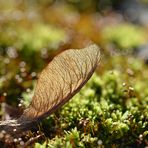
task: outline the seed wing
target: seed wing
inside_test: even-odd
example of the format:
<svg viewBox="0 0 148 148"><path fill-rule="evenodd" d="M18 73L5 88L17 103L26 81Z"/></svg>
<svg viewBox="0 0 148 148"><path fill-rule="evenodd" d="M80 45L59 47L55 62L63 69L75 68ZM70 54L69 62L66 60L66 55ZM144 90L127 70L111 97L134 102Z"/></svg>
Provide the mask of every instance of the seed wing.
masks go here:
<svg viewBox="0 0 148 148"><path fill-rule="evenodd" d="M39 120L40 119L48 116L49 115L65 103L79 91L88 80L91 76L95 70L100 58L100 54L98 46L94 45L81 49L73 49L67 50L63 52L54 58L41 73L36 85L35 91L30 106L27 108L22 116L23 117L30 119L35 119Z"/></svg>

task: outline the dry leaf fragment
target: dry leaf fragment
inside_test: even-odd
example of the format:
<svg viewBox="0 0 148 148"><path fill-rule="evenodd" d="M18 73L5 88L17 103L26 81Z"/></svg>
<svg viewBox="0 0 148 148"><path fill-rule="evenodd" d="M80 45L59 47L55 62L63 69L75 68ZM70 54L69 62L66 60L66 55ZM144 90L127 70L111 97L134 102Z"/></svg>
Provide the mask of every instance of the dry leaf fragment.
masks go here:
<svg viewBox="0 0 148 148"><path fill-rule="evenodd" d="M100 54L98 46L94 45L89 45L91 46L81 49L70 49L63 52L54 58L41 73L39 78L37 82L33 98L31 103L27 109L25 110L23 114L19 119L15 120L1 121L0 126L0 130L4 129L5 130L9 133L14 133L14 129L15 129L15 133L18 133L22 131L30 129L33 126L41 120L49 115L64 104L71 98L82 88L92 75L96 68L100 59Z"/></svg>

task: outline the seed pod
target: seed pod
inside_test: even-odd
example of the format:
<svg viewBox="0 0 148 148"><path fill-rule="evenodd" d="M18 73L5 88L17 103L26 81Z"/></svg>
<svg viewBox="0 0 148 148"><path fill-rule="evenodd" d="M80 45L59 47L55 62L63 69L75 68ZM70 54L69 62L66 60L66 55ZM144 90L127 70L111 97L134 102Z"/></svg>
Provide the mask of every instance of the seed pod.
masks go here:
<svg viewBox="0 0 148 148"><path fill-rule="evenodd" d="M90 46L82 49L70 49L63 52L55 57L47 66L41 73L37 82L31 104L29 106L24 112L20 118L16 120L2 121L0 124L0 130L3 127L4 130L12 134L15 128L15 133L18 133L29 129L37 123L48 116L64 104L70 99L82 88L92 75L96 68L100 59L100 54L98 46L94 45Z"/></svg>

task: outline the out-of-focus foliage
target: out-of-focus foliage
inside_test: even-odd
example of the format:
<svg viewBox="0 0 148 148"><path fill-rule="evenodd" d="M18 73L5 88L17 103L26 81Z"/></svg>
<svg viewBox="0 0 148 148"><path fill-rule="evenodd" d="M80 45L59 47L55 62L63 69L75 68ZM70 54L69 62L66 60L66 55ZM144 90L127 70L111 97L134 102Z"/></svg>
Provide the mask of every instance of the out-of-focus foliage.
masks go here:
<svg viewBox="0 0 148 148"><path fill-rule="evenodd" d="M21 49L28 50L40 50L44 48L50 48L48 47L55 49L58 47L60 42L62 42L66 41L66 36L65 31L56 27L43 24L35 24L29 28L17 28L16 32L13 32L15 33L15 37L14 35L12 31L13 30L10 30L10 28L7 28L8 29L4 32L1 32L0 39L0 44L5 47L8 46L13 46L17 48L19 50L23 50ZM11 28L12 29L16 29L15 28ZM10 40L7 39L10 38Z"/></svg>
<svg viewBox="0 0 148 148"><path fill-rule="evenodd" d="M62 42L66 41L66 36L65 32L61 29L61 30L56 27L49 26L41 24L36 24L33 28L29 28L32 30L20 30L19 33L20 35L18 41L21 45L22 44L23 49L24 48L30 48L30 50L41 50L43 48L49 47L54 49L58 48L60 42Z"/></svg>
<svg viewBox="0 0 148 148"><path fill-rule="evenodd" d="M116 25L110 25L106 27L103 31L103 35L106 41L110 43L111 44L115 45L117 48L125 50L130 50L137 47L142 44L144 44L146 40L145 41L146 36L143 29L137 26L136 26L129 24L120 24Z"/></svg>

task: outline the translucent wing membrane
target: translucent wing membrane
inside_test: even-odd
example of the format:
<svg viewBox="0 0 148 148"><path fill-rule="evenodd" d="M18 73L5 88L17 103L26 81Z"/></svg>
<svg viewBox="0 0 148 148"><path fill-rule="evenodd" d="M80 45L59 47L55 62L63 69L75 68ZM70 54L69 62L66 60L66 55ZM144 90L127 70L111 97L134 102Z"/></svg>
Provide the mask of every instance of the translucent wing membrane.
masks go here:
<svg viewBox="0 0 148 148"><path fill-rule="evenodd" d="M89 46L83 49L71 49L63 52L54 58L41 73L37 82L34 94L32 101L30 105L24 112L22 116L17 120L21 127L21 123L24 127L26 122L30 121L30 123L35 121L38 122L43 118L47 117L48 116L58 108L68 101L71 98L81 89L91 76L95 70L100 58L100 54L98 46L94 45Z"/></svg>

